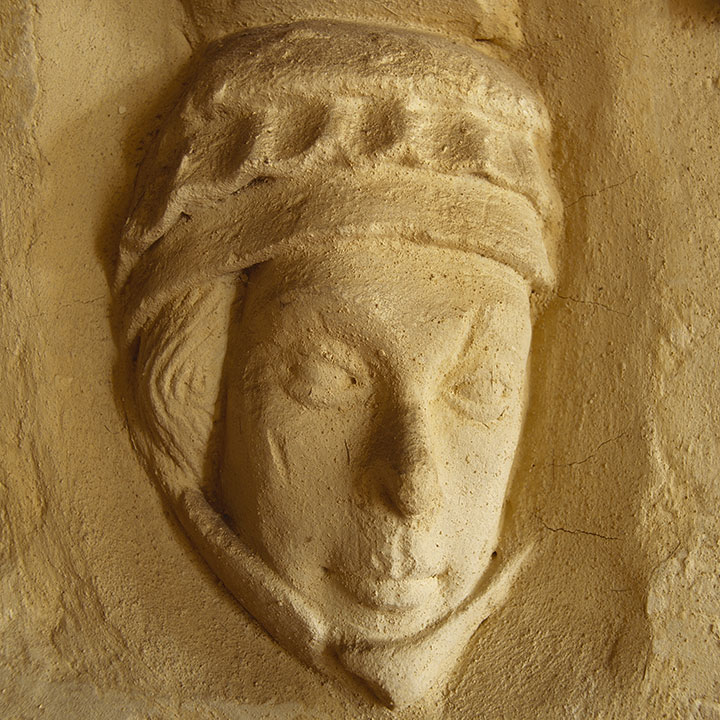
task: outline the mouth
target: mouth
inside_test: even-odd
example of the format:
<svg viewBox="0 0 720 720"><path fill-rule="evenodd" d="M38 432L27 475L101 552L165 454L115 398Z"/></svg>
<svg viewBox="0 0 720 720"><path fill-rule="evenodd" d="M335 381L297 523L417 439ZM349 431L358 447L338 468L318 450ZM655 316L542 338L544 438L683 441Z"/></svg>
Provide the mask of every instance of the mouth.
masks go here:
<svg viewBox="0 0 720 720"><path fill-rule="evenodd" d="M428 575L422 574L413 574L398 578L370 573L355 573L325 569L341 587L347 593L357 602L371 609L395 612L409 611L434 601L438 598L441 588L443 574Z"/></svg>

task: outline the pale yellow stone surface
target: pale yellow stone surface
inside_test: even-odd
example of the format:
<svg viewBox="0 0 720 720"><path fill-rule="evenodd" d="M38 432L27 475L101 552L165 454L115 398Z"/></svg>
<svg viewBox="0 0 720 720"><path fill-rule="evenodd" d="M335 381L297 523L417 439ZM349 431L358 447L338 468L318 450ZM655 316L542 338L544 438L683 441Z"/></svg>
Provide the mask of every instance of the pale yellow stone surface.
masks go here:
<svg viewBox="0 0 720 720"><path fill-rule="evenodd" d="M717 130L720 101L720 14L714 2L524 2L524 73L537 76L555 131L553 162L565 209L566 238L558 245L558 294L534 329L529 410L510 498L517 541L537 545L504 607L483 623L450 681L416 706L396 714L314 671L275 644L228 593L188 542L133 453L112 371L117 351L108 317L114 257L137 166L159 122L177 96L196 39L215 36L197 5L195 26L179 4L167 2L4 2L0 6L3 67L2 114L2 227L2 508L2 717L15 718L639 718L712 718L720 716L719 502L716 369L720 340L717 324L720 211Z"/></svg>

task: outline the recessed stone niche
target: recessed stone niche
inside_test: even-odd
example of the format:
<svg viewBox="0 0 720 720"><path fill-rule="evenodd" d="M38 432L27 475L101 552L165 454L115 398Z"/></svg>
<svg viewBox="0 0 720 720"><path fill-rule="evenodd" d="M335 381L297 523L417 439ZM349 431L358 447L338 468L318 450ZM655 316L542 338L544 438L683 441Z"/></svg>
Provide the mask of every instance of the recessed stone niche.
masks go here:
<svg viewBox="0 0 720 720"><path fill-rule="evenodd" d="M11 718L379 718L720 718L719 504L716 359L720 216L717 127L720 104L720 11L711 3L674 1L663 6L506 0L294 2L212 0L0 3L4 71L1 198L3 404L0 716Z"/></svg>

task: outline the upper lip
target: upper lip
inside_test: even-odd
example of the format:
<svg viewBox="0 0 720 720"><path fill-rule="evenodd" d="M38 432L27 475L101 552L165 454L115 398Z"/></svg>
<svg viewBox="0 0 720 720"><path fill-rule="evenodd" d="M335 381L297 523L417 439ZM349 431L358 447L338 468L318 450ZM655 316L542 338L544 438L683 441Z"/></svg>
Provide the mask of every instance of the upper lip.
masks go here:
<svg viewBox="0 0 720 720"><path fill-rule="evenodd" d="M398 576L389 573L383 574L365 572L361 573L342 570L327 570L334 575L342 587L361 603L373 607L383 607L391 609L408 609L422 604L427 598L428 590L427 586L430 581L440 582L441 573L423 572L416 571Z"/></svg>

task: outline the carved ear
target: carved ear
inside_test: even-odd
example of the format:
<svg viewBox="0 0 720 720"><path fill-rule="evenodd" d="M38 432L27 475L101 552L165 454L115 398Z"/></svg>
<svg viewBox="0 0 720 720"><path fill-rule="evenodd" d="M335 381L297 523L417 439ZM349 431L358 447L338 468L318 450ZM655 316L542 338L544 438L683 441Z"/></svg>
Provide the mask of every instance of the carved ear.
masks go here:
<svg viewBox="0 0 720 720"><path fill-rule="evenodd" d="M186 483L198 487L203 479L213 427L221 415L221 388L232 304L237 292L238 282L235 277L227 277L188 292L182 297L167 304L140 332L138 350L131 373L137 418L134 433L141 450L157 475L167 482L168 459L178 468Z"/></svg>

